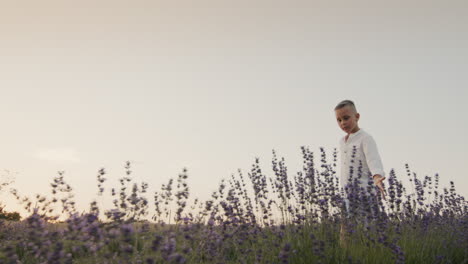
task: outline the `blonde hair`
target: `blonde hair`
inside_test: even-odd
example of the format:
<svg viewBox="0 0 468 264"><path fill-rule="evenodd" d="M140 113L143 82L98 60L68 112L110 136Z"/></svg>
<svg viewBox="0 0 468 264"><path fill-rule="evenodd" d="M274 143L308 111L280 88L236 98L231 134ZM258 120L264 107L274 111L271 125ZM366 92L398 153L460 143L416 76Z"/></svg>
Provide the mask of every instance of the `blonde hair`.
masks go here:
<svg viewBox="0 0 468 264"><path fill-rule="evenodd" d="M335 109L334 109L335 111L339 109L344 108L344 107L349 106L356 112L357 112L354 102L350 100L344 100L342 101L336 105Z"/></svg>

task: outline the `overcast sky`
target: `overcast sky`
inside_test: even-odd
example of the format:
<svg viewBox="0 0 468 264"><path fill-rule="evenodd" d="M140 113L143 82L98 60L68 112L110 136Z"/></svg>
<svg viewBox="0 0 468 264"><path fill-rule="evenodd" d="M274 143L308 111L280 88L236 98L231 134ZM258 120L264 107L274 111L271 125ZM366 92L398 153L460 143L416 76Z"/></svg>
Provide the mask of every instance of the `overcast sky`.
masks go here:
<svg viewBox="0 0 468 264"><path fill-rule="evenodd" d="M377 142L386 171L394 168L404 177L404 164L408 163L419 176L440 174L442 186L454 180L459 193L468 196L468 179L466 172L468 122L466 105L468 101L468 5L460 1L357 1L343 3L323 1L83 1L1 1L0 12L0 169L14 172L15 186L23 195L50 194L49 183L57 171L66 171L65 178L74 187L79 207L86 208L97 192L95 175L104 166L113 180L123 175L125 160L133 161L134 175L138 180L148 182L153 191L187 166L192 196L207 198L220 181L240 169L246 173L257 156L269 175L273 148L285 159L292 177L301 168L300 146L310 146L316 153L321 146L331 152L343 135L336 123L333 108L342 99L353 99L361 115L360 126L373 135ZM19 208L5 190L0 196L10 211Z"/></svg>

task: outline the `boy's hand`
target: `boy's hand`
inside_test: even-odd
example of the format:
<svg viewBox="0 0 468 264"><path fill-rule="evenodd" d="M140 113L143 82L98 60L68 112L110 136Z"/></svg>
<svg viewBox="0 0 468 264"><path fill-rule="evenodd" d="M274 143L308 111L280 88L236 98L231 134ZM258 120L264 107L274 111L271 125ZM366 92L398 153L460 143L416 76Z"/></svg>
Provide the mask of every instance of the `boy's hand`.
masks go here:
<svg viewBox="0 0 468 264"><path fill-rule="evenodd" d="M377 174L373 176L374 183L379 189L382 195L382 197L384 200L386 199L385 196L386 193L382 183L384 179L386 178L378 174Z"/></svg>

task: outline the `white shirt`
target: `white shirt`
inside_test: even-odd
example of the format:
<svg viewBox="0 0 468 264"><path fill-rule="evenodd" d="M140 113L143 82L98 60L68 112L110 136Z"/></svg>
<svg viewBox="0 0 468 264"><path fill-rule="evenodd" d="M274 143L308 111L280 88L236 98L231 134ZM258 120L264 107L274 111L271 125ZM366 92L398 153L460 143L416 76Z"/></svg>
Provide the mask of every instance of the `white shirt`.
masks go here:
<svg viewBox="0 0 468 264"><path fill-rule="evenodd" d="M357 174L361 174L360 185L364 187L368 186L368 181L372 180L372 176L378 174L384 177L384 171L381 159L375 142L371 135L361 129L354 133L349 135L347 141L345 141L346 137L343 137L340 141L341 165L340 183L343 188L345 187L349 180L350 172L350 167L352 167L353 173L352 178L360 177ZM362 163L362 173L357 172L360 165L360 160ZM353 158L353 152L355 153Z"/></svg>

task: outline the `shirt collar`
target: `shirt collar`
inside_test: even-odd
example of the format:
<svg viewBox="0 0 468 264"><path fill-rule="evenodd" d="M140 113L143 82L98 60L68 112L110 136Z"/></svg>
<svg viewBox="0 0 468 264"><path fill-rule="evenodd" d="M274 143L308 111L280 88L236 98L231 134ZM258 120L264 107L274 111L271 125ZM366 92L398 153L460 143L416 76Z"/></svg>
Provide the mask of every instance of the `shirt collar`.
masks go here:
<svg viewBox="0 0 468 264"><path fill-rule="evenodd" d="M357 132L350 134L347 140L347 141L344 140L346 137L346 135L343 139L343 141L345 142L349 142L350 140L351 139L357 136L362 133L363 129L361 127Z"/></svg>

